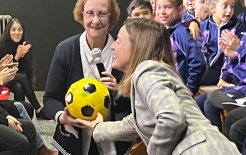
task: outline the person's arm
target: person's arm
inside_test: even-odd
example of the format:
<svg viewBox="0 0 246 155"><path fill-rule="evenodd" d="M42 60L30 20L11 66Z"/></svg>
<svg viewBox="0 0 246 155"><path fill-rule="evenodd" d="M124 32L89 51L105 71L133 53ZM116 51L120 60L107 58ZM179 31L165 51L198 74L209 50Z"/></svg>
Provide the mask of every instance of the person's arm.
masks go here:
<svg viewBox="0 0 246 155"><path fill-rule="evenodd" d="M241 45L240 46L240 41L238 37L235 34L228 30L223 30L219 42L220 46L219 46L223 53L225 54L224 63L222 67L221 72L220 79L217 85L220 87L229 87L234 85L230 83L234 78L234 76L231 72L231 68L232 69L240 62L237 62L243 58L240 58L246 50L245 51L246 43L244 40L246 39L245 35L242 39L243 44ZM242 66L245 63L241 63Z"/></svg>
<svg viewBox="0 0 246 155"><path fill-rule="evenodd" d="M229 58L230 57L225 56L224 59L224 63L221 69L221 72L220 79L217 84L217 86L222 87L220 88L225 87L229 87L233 85L230 83L233 79L233 77L234 75L230 73L232 72L228 71L233 68L235 65L234 61Z"/></svg>
<svg viewBox="0 0 246 155"><path fill-rule="evenodd" d="M195 41L196 40L199 38L200 34L200 25L199 21L195 20L197 19L192 19L188 21L183 22L185 23L183 24L189 29L190 33Z"/></svg>
<svg viewBox="0 0 246 155"><path fill-rule="evenodd" d="M9 115L7 111L5 110L0 106L0 124L2 124L8 126L8 119L6 117Z"/></svg>
<svg viewBox="0 0 246 155"><path fill-rule="evenodd" d="M186 84L187 86L191 91L194 95L197 92L200 86L201 81L205 73L206 69L206 62L204 57L201 51L197 46L197 44L193 38L189 35L187 31L183 31L177 34L176 38L178 38L177 42L178 42L182 51L187 60L186 61L188 68L188 75Z"/></svg>
<svg viewBox="0 0 246 155"><path fill-rule="evenodd" d="M138 135L134 127L134 118L132 114L129 115L123 118L123 120L119 121L111 121L103 122L103 117L99 112L96 119L92 121L88 121L80 119L77 119L78 123L78 127L82 128L83 127L90 128L94 128L93 133L93 137L95 141L95 142L99 143L107 141L133 141L137 139L138 137Z"/></svg>
<svg viewBox="0 0 246 155"><path fill-rule="evenodd" d="M68 77L69 76L67 71L68 69L66 65L67 65L63 58L62 51L62 47L58 46L55 51L49 70L47 79L46 84L44 98L43 96L44 102L44 106L45 110L49 116L53 119L57 121L58 116L63 112L65 107L65 103L64 99L67 89L66 90Z"/></svg>
<svg viewBox="0 0 246 155"><path fill-rule="evenodd" d="M61 42L57 47L54 54L50 67L47 78L44 97L43 96L44 102L44 108L47 113L50 117L51 118L58 122L60 121L56 119L58 119L60 115L64 114L65 102L65 95L71 84L83 78L83 73L80 54L79 49L79 40L80 34L75 36L67 39Z"/></svg>
<svg viewBox="0 0 246 155"><path fill-rule="evenodd" d="M133 141L137 139L138 135L136 132L135 128L134 130L134 125L133 121L134 119L132 115L133 114L131 114L127 116L121 121L106 122L98 123L95 127L95 128L93 132L93 137L96 142L115 141Z"/></svg>
<svg viewBox="0 0 246 155"><path fill-rule="evenodd" d="M9 128L13 129L18 132L22 132L23 131L21 125L21 123L14 117L10 115L9 114L5 109L0 106L0 124L2 124L9 127Z"/></svg>

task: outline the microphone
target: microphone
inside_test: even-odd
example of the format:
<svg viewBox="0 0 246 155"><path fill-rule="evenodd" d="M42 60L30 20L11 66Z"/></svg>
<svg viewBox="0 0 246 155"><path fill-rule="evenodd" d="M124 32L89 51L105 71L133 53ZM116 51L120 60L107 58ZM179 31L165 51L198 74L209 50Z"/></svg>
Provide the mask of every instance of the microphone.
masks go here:
<svg viewBox="0 0 246 155"><path fill-rule="evenodd" d="M106 71L106 70L103 63L102 64L101 57L101 50L97 48L93 48L92 51L92 55L93 59L96 64L98 71L100 75L100 77L105 77L105 75L102 75L102 72Z"/></svg>

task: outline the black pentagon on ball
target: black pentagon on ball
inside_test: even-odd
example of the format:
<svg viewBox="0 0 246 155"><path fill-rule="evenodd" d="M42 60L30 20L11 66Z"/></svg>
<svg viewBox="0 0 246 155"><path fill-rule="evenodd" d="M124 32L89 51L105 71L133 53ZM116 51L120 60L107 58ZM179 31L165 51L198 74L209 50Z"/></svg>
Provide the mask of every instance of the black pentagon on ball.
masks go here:
<svg viewBox="0 0 246 155"><path fill-rule="evenodd" d="M108 109L111 102L110 96L105 96L104 99L104 106L107 110Z"/></svg>
<svg viewBox="0 0 246 155"><path fill-rule="evenodd" d="M81 108L81 112L83 116L87 117L91 117L92 116L94 112L94 108L88 105L86 106Z"/></svg>
<svg viewBox="0 0 246 155"><path fill-rule="evenodd" d="M73 101L73 94L70 92L69 92L66 97L66 100L68 104L71 104ZM69 101L68 99L69 97Z"/></svg>
<svg viewBox="0 0 246 155"><path fill-rule="evenodd" d="M90 83L86 83L84 86L84 90L87 94L91 94L95 92L96 92L96 86L95 85Z"/></svg>

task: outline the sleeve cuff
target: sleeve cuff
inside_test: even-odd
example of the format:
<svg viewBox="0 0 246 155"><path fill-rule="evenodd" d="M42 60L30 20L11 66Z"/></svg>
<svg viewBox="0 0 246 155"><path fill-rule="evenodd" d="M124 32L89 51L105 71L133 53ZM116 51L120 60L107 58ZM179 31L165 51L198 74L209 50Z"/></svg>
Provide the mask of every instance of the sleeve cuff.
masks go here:
<svg viewBox="0 0 246 155"><path fill-rule="evenodd" d="M60 124L59 119L60 115L64 113L64 111L58 111L55 116L55 121Z"/></svg>

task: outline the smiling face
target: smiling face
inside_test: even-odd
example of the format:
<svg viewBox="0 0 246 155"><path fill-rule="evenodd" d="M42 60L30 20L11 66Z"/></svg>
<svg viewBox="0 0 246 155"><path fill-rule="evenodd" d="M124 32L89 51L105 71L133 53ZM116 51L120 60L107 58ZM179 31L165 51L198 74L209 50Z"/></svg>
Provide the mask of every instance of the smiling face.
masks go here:
<svg viewBox="0 0 246 155"><path fill-rule="evenodd" d="M235 0L220 0L215 4L213 3L209 5L210 9L210 11L212 14L214 22L218 25L220 25L220 24L228 22L230 20L234 13Z"/></svg>
<svg viewBox="0 0 246 155"><path fill-rule="evenodd" d="M10 36L13 42L17 43L22 39L23 35L23 30L22 26L18 23L13 23L13 24L10 29Z"/></svg>
<svg viewBox="0 0 246 155"><path fill-rule="evenodd" d="M155 19L161 23L168 27L171 26L172 23L179 18L182 12L182 5L178 6L175 6L174 1L175 0L157 0L156 3L156 15Z"/></svg>
<svg viewBox="0 0 246 155"><path fill-rule="evenodd" d="M110 17L109 9L109 5L108 0L87 0L84 6L83 17L83 23L85 30L87 33L87 40L96 40L105 39L109 29L109 15ZM97 14L94 17L89 17L88 14ZM102 17L101 16L101 15L98 16L98 14L103 14L107 15Z"/></svg>
<svg viewBox="0 0 246 155"><path fill-rule="evenodd" d="M113 52L114 60L113 58L112 68L114 68L122 71L125 72L127 71L127 67L130 61L131 53L132 48L131 50L132 45L130 40L129 37L128 33L125 26L122 26L118 34L117 39L111 46L111 48Z"/></svg>

